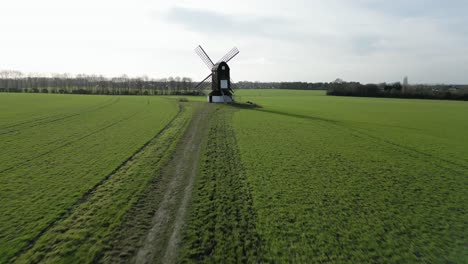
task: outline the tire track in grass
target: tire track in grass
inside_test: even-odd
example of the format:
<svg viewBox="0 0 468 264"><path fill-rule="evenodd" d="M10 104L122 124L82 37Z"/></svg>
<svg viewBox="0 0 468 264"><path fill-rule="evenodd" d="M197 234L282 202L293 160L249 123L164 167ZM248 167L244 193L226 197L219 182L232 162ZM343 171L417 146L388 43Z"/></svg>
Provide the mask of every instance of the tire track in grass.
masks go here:
<svg viewBox="0 0 468 264"><path fill-rule="evenodd" d="M335 123L334 127L343 131L347 131L351 135L355 137L363 139L364 138L375 142L378 144L384 144L386 145L395 151L404 154L422 161L432 166L444 169L460 175L467 175L464 171L468 170L468 166L467 165L452 161L436 156L432 154L421 151L409 146L405 146L383 138L370 134L366 132L361 129L355 128L350 127L343 124Z"/></svg>
<svg viewBox="0 0 468 264"><path fill-rule="evenodd" d="M359 134L361 134L376 141L378 141L402 150L401 153L405 153L404 151L410 153L432 159L433 160L451 165L463 170L468 170L468 166L457 162L452 161L439 157L435 156L435 155L418 150L409 146L405 146L391 141L377 136L372 135L363 131L359 129L354 128L350 128L348 127L347 129L351 130ZM441 165L440 167L447 169L449 169ZM456 171L454 170L454 172L458 172Z"/></svg>
<svg viewBox="0 0 468 264"><path fill-rule="evenodd" d="M16 130L8 130L4 132L1 132L0 135L10 134L14 133L18 133L20 131ZM5 129L0 128L0 129L5 130Z"/></svg>
<svg viewBox="0 0 468 264"><path fill-rule="evenodd" d="M59 121L64 120L87 113L89 113L100 110L113 105L119 102L120 98L114 98L116 99L111 99L109 103L105 102L105 103L90 107L82 111L76 112L75 113L63 116L62 114L55 115L36 119L19 123L14 124L3 127L0 129L9 129L19 127L26 128L30 128L35 127L41 125L45 125ZM8 132L4 133L0 133L0 135L11 133L10 131L19 132L21 131L17 129L13 129ZM23 127L21 126L31 124L31 125ZM46 122L39 122L44 120ZM53 120L47 120L51 118Z"/></svg>
<svg viewBox="0 0 468 264"><path fill-rule="evenodd" d="M67 142L57 147L42 153L32 158L16 164L4 169L0 171L0 173L4 173L9 171L11 170L27 164L30 162L47 155L65 147L66 147L82 140L89 137L104 131L107 129L119 124L120 123L130 119L138 114L142 112L143 111L138 111L126 117L120 119L110 124L93 131L83 136Z"/></svg>
<svg viewBox="0 0 468 264"><path fill-rule="evenodd" d="M311 116L298 114L293 114L274 110L258 109L251 109L251 110L297 118L313 121L317 121L321 122L324 126L332 126L343 131L349 131L355 136L359 138L365 137L377 142L383 143L404 154L422 157L424 157L423 160L431 165L450 170L458 174L465 174L465 173L458 171L459 170L468 170L468 165L462 164L458 162L448 160L416 149L409 146L405 146L383 138L376 136L370 134L365 132L360 129L350 127L345 125L345 122L341 121ZM447 167L447 165L455 166L457 170ZM433 161L434 162L430 162L429 159Z"/></svg>
<svg viewBox="0 0 468 264"><path fill-rule="evenodd" d="M87 201L96 191L96 190L102 186L108 181L120 170L133 160L135 156L142 152L149 144L157 138L161 136L166 130L172 126L175 121L183 112L183 108L179 106L179 111L170 121L167 125L146 142L131 155L119 165L110 173L97 183L90 189L82 195L83 196L58 216L57 218L52 221L37 234L30 242L27 246L18 251L15 255L11 260L11 262L20 257L29 250L32 249L39 239L43 236L50 230L66 219L73 214L74 210ZM136 113L126 118L127 119L133 117Z"/></svg>

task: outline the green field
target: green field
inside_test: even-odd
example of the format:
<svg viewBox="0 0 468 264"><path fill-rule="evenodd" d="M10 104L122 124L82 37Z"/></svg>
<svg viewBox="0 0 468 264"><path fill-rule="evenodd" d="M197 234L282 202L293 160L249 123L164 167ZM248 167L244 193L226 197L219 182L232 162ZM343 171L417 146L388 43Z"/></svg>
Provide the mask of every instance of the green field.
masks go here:
<svg viewBox="0 0 468 264"><path fill-rule="evenodd" d="M235 176L217 167L200 174L201 180L194 199L194 211L186 238L187 247L182 260L211 260L218 262L223 259L240 260L245 256L261 261L322 262L378 263L395 262L464 262L467 258L466 242L468 163L468 104L463 102L337 97L328 97L322 92L263 90L261 91L240 91L241 100L254 102L264 107L256 109L226 109L234 113L229 125L234 127L242 167L236 166ZM228 151L223 150L225 164L233 160ZM237 239L245 243L240 246L233 242ZM222 143L214 149L229 147ZM249 194L242 194L242 190L250 190ZM216 151L213 155L219 158L220 153ZM204 229L205 233L193 233Z"/></svg>
<svg viewBox="0 0 468 264"><path fill-rule="evenodd" d="M236 93L240 101L250 101L262 106L257 108L246 105L209 105L200 97L188 97L190 102L181 104L176 97L51 95L31 94L0 94L0 262L37 263L134 262L144 244L146 234L159 225L153 218L160 204L168 206L175 201L169 216L183 215L180 232L164 231L164 237L180 233L181 241L175 243L179 262L269 262L406 263L411 262L446 263L463 263L467 261L468 147L468 106L467 102L325 96L323 91L243 90ZM201 113L209 115L206 134L201 142L202 146L193 187L171 187L171 175L165 175L164 168L176 164L185 154L177 154L177 147L191 141L185 138L203 126L189 125L189 121ZM170 188L189 190L191 198L185 208L177 205L182 191L173 191L177 195L167 199ZM170 239L158 243L168 248ZM179 230L171 225L167 230Z"/></svg>
<svg viewBox="0 0 468 264"><path fill-rule="evenodd" d="M144 144L160 131L175 117L179 110L177 104L172 101L156 97L122 97L4 94L0 96L0 125L1 129L0 154L0 202L2 209L0 216L0 263L24 253L37 242L38 238L47 236L52 226L56 226L57 221L68 218L88 201L88 196L106 182L110 175ZM130 205L133 189L127 189L128 195L121 197L125 207ZM75 233L74 238L86 237L88 230L80 229L81 233ZM147 179L137 178L140 184L133 188L141 189ZM112 218L124 211L124 207L113 210ZM88 217L100 218L100 211ZM94 232L102 229L95 227ZM68 235L62 231L62 236ZM91 206L103 206L95 204Z"/></svg>

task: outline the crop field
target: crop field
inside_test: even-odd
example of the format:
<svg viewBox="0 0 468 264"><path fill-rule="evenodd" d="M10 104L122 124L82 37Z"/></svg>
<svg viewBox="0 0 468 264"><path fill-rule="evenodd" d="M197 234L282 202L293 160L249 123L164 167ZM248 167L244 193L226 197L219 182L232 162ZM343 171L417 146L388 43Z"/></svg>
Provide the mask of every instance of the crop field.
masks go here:
<svg viewBox="0 0 468 264"><path fill-rule="evenodd" d="M250 104L218 105L204 103L205 97L187 97L189 102L181 102L178 97L142 96L99 96L20 94L0 94L0 263L136 263L208 262L215 263L251 262L336 263L463 263L467 261L468 149L468 106L467 102L326 96L324 91L267 90L241 90L236 92L239 101L257 103L259 108Z"/></svg>

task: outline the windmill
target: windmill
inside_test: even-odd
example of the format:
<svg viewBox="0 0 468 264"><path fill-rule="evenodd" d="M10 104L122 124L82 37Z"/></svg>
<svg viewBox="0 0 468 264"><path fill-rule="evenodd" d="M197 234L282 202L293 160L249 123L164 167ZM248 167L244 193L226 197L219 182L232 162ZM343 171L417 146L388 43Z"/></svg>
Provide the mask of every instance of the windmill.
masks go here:
<svg viewBox="0 0 468 264"><path fill-rule="evenodd" d="M229 103L234 101L232 82L230 76L230 69L227 63L239 53L239 50L235 47L225 54L221 59L214 63L206 53L203 48L199 45L195 50L195 51L206 65L212 72L196 86L195 89L205 88L211 77L211 86L212 90L208 96L208 102L213 103Z"/></svg>

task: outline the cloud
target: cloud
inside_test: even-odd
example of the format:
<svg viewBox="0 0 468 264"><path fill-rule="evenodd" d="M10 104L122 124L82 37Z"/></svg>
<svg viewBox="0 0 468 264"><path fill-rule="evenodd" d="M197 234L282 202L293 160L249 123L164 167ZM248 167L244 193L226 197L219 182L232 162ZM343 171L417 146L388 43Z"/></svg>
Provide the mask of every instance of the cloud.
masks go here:
<svg viewBox="0 0 468 264"><path fill-rule="evenodd" d="M286 3L282 0L231 1L205 0L146 1L142 0L101 1L85 0L71 4L56 0L35 1L29 0L5 1L0 18L0 34L9 37L0 50L1 68L12 68L24 71L44 72L101 73L108 75L117 75L123 73L134 75L146 74L153 77L176 76L202 77L206 72L193 50L200 43L211 56L220 57L235 44L241 52L233 62L232 70L236 80L251 80L280 81L284 80L327 81L340 77L363 82L395 81L408 74L412 82L468 82L468 17L464 13L468 8L466 0L441 1L437 0L352 0L291 0Z"/></svg>
<svg viewBox="0 0 468 264"><path fill-rule="evenodd" d="M245 15L227 14L206 10L181 7L175 7L169 10L165 18L168 22L180 25L189 30L208 35L224 36L228 35L250 37L274 38L283 40L287 37L295 39L302 36L293 30L293 21L283 17L253 16Z"/></svg>
<svg viewBox="0 0 468 264"><path fill-rule="evenodd" d="M360 33L351 36L347 33L343 33L338 31L329 31L316 28L312 22L295 17L264 16L240 14L229 14L201 9L181 7L173 7L165 16L165 20L169 22L183 27L190 32L195 32L207 36L225 37L230 36L238 38L242 40L251 39L260 39L266 41L271 40L271 41L287 43L295 46L308 47L312 48L317 47L324 49L340 47L345 46L346 52L350 52L360 56L369 54L376 50L380 39L378 35L370 33Z"/></svg>
<svg viewBox="0 0 468 264"><path fill-rule="evenodd" d="M166 11L163 21L200 35L204 42L214 39L218 42L234 40L241 45L248 43L249 54L245 54L247 48L241 49L240 60L247 55L242 64L243 74L247 79L260 78L264 80L275 77L285 79L306 79L317 78L324 80L341 76L358 81L393 81L408 73L418 77L414 81L440 82L443 76L459 76L456 82L467 78L462 76L463 70L452 67L450 61L456 62L458 66L466 62L467 40L463 35L463 16L444 16L444 12L449 13L454 9L453 5L447 4L441 9L436 8L441 4L431 0L425 1L427 7L419 0L410 3L400 0L395 1L394 6L380 0L358 0L354 2L336 0L325 3L320 1L298 1L287 10L281 10L277 6L261 3L264 7L262 14L251 13L247 10L234 10L219 8L188 6L174 6ZM425 72L441 71L446 73L423 77ZM248 58L262 58L262 63L258 60Z"/></svg>
<svg viewBox="0 0 468 264"><path fill-rule="evenodd" d="M362 0L357 2L359 2L361 6L398 17L423 17L444 18L448 18L454 16L465 16L468 5L467 0L452 0L448 1L434 0L395 0L391 1L383 0Z"/></svg>

